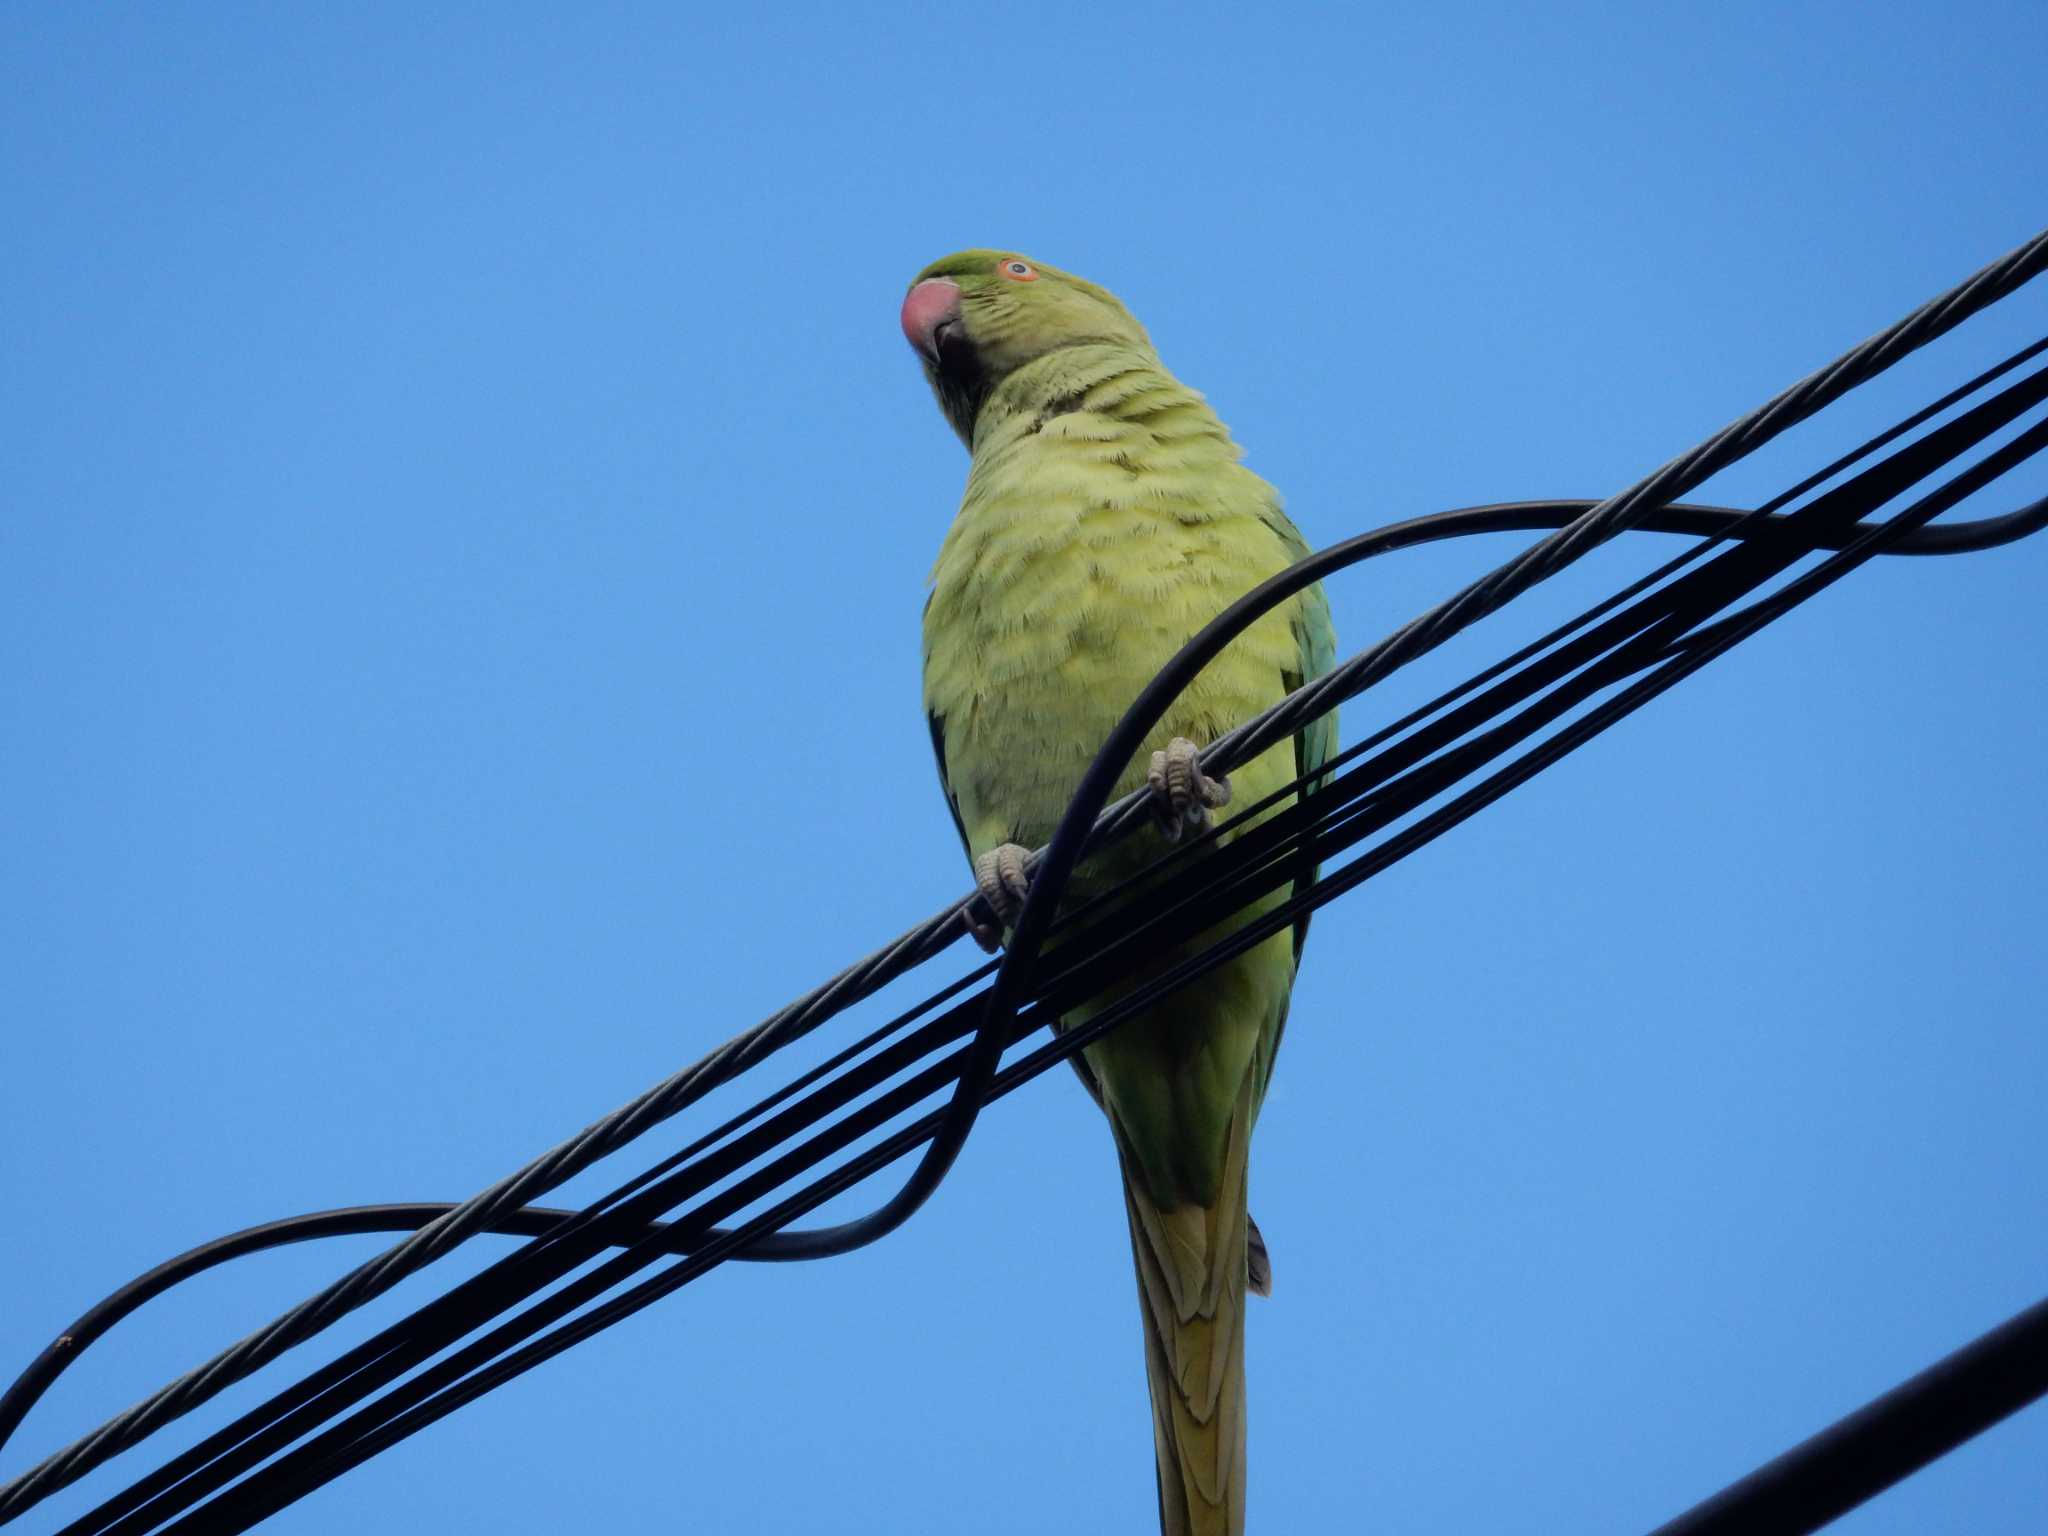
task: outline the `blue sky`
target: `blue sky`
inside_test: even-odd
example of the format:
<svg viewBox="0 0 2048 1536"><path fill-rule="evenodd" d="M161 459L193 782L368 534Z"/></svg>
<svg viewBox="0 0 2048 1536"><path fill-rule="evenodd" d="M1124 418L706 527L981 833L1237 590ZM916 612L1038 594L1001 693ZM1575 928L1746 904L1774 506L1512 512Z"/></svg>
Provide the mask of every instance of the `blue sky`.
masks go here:
<svg viewBox="0 0 2048 1536"><path fill-rule="evenodd" d="M1109 284L1219 409L1314 544L1448 505L1616 490L2038 229L2048 12L2017 5L1396 7L31 7L0 20L0 552L0 1014L0 1371L130 1275L217 1233L303 1209L468 1195L929 912L965 885L917 703L918 606L965 468L895 327L902 286L934 256L1007 244ZM1253 1168L1277 1289L1250 1320L1252 1528L1640 1532L2048 1291L2044 898L2048 539L1985 554L1865 570L1317 921ZM917 1532L1149 1529L1152 1459L1130 1265L1108 1136L1064 1073L992 1111L932 1206L887 1244L824 1266L727 1269L354 1472L272 1522L301 1533L409 1526ZM253 1258L158 1302L85 1358L0 1456L9 1477L376 1251L362 1238ZM1846 1532L2036 1531L2048 1492L2048 1419L2037 1407L1842 1523ZM2039 284L1702 493L1753 502L2045 328ZM1668 540L1619 543L1346 712L1347 740L1664 557ZM1503 535L1376 561L1331 592L1346 651L1367 644L1525 542ZM155 1463L152 1446L28 1517L45 1530ZM445 1283L432 1274L334 1335L352 1340ZM591 1193L686 1139L674 1126L576 1190ZM247 1387L170 1433L166 1450L255 1400ZM2042 493L2038 464L1976 512Z"/></svg>

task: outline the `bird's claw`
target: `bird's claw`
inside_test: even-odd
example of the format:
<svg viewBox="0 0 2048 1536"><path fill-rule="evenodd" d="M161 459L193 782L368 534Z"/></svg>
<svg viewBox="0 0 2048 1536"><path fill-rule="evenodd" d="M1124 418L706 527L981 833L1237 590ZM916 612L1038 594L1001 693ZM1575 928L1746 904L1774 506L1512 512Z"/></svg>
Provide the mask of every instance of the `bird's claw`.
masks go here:
<svg viewBox="0 0 2048 1536"><path fill-rule="evenodd" d="M1199 830L1207 824L1210 810L1229 804L1232 789L1227 776L1208 777L1200 770L1197 747L1186 738L1175 737L1163 751L1153 752L1147 780L1154 797L1153 814L1161 832L1170 841L1178 841L1187 829Z"/></svg>
<svg viewBox="0 0 2048 1536"><path fill-rule="evenodd" d="M1030 891L1030 875L1025 863L1029 851L1016 843L1005 843L976 857L972 863L980 900L994 916L994 924L982 922L974 908L970 905L967 916L969 934L984 952L993 953L1000 944L1002 932L1013 922Z"/></svg>

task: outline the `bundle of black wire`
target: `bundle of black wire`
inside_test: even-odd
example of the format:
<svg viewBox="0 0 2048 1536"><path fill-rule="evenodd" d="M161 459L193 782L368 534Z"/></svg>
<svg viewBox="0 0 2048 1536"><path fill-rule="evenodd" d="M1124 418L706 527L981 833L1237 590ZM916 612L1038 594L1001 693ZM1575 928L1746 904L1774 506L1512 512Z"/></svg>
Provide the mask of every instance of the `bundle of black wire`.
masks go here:
<svg viewBox="0 0 2048 1536"><path fill-rule="evenodd" d="M476 1233L518 1218L524 1206L956 941L966 925L966 908L950 906L478 1194L432 1218L411 1235L0 1489L0 1522L6 1521L433 1262ZM1663 504L2016 289L2048 266L2048 232L2022 244L1614 497L1585 511L1507 562L1210 746L1202 756L1224 769L1444 640L1627 527L1648 526ZM1018 944L997 974L995 999L941 1125L904 1185L882 1208L833 1232L778 1235L773 1247L816 1254L874 1240L908 1217L938 1184L972 1126L1002 1045L993 1018L1017 983L1016 948L1035 949L1052 908L1035 899L1020 917ZM1106 797L1109 778L1174 676L1199 668L1227 633L1228 615L1197 637L1147 691L1104 745L1044 857L1049 875L1039 887L1061 888L1084 839L1128 833L1144 816L1143 795L1128 796L1088 829L1086 822ZM70 1341L60 1336L6 1397L18 1407L37 1379L60 1367ZM102 1321L117 1308L112 1298L87 1318ZM1866 445L1865 452L1897 436L1904 425Z"/></svg>
<svg viewBox="0 0 2048 1536"><path fill-rule="evenodd" d="M1680 508L1652 527L1718 522L1716 537L1338 757L1296 803L1220 849L1205 839L1173 851L1136 883L1156 887L1143 903L1121 890L1064 916L1055 949L1039 963L1035 944L1016 946L991 990L962 996L995 967L969 974L578 1214L528 1213L523 1229L551 1220L542 1236L200 1443L65 1529L72 1532L240 1530L404 1436L730 1258L819 1258L879 1235L872 1222L776 1237L777 1230L959 1121L955 1105L926 1113L729 1232L717 1227L963 1078L977 1044L925 1059L976 1033L988 1061L1106 983L1272 891L1293 887L1277 909L1140 988L1114 1010L987 1076L973 1107L1002 1096L1133 1013L1420 847L1876 553L1908 546L1922 525L2048 444L2048 422L2037 422L1876 527L1857 524L2048 400L2048 370L2038 370L1783 519L1767 515L2048 347L2045 339L1751 514ZM1412 523L1342 543L1245 599L1211 627L1224 638L1307 582L1424 536ZM614 1245L625 1250L345 1419L335 1417ZM1920 540L1921 551L2001 542L2048 523L2048 502ZM1307 871L1384 831L1587 704L1593 706L1452 799L1326 875ZM1526 526L1539 515L1552 525L1584 504L1454 514L1482 526ZM1750 606L1710 621L1818 548L1838 553ZM664 1256L688 1256L546 1335L536 1336ZM1162 709L1200 661L1165 671L1132 712ZM771 1160L663 1227L656 1218L774 1153ZM314 1430L311 1438L200 1508L193 1507ZM1085 833L1098 807L1077 804L1070 818ZM811 1129L870 1092L878 1096L820 1130ZM1698 569L1685 570L1730 537L1741 541Z"/></svg>

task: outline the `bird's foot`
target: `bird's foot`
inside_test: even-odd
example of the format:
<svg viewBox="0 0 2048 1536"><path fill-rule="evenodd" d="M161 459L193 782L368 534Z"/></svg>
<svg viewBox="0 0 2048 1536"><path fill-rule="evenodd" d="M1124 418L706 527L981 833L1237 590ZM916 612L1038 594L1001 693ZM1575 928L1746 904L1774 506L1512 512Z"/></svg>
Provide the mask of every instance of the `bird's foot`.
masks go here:
<svg viewBox="0 0 2048 1536"><path fill-rule="evenodd" d="M1153 752L1147 780L1154 797L1153 814L1161 832L1170 841L1178 841L1189 828L1198 831L1208 823L1210 810L1229 804L1232 788L1227 776L1204 776L1198 764L1198 749L1186 738L1175 737L1163 751Z"/></svg>
<svg viewBox="0 0 2048 1536"><path fill-rule="evenodd" d="M1005 843L976 857L973 862L975 881L982 902L994 917L993 924L982 922L973 906L968 909L968 932L983 952L992 953L999 947L1002 933L1016 918L1030 890L1030 876L1025 864L1029 851L1016 843Z"/></svg>

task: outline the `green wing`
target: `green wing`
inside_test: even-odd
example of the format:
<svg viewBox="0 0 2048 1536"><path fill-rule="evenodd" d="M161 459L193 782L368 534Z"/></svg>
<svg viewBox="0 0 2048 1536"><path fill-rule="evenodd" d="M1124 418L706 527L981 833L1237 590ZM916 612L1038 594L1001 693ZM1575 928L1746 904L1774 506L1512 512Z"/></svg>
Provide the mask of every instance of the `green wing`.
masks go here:
<svg viewBox="0 0 2048 1536"><path fill-rule="evenodd" d="M1293 627L1302 670L1283 674L1289 694L1334 667L1334 631L1323 591L1319 584L1303 593L1296 605ZM1310 779L1301 792L1304 802L1321 788L1327 780L1320 772L1337 751L1337 716L1334 709L1306 726L1294 736L1296 775ZM1313 839L1304 843L1292 890L1298 893L1314 882L1320 865ZM1309 914L1305 912L1294 923L1294 956L1298 965L1309 924Z"/></svg>
<svg viewBox="0 0 2048 1536"><path fill-rule="evenodd" d="M928 711L927 718L940 782L947 806L964 850L971 862L974 857L948 771L945 744L945 721L942 715Z"/></svg>
<svg viewBox="0 0 2048 1536"><path fill-rule="evenodd" d="M1298 669L1283 673L1286 690L1290 694L1335 666L1335 635L1326 597L1319 583L1300 594L1295 601L1292 629L1297 648ZM1318 772L1337 751L1337 716L1334 710L1304 727L1293 739L1297 777L1318 774L1301 790L1304 802L1327 782ZM1266 504L1259 516L1285 547L1291 565L1305 559L1311 552L1304 538L1276 501ZM1292 890L1298 894L1315 880L1320 864L1312 841L1304 843ZM1310 922L1306 912L1294 923L1294 955L1297 966Z"/></svg>

